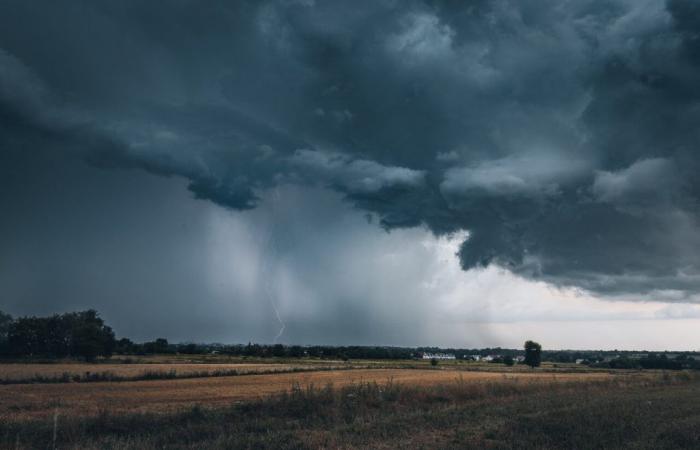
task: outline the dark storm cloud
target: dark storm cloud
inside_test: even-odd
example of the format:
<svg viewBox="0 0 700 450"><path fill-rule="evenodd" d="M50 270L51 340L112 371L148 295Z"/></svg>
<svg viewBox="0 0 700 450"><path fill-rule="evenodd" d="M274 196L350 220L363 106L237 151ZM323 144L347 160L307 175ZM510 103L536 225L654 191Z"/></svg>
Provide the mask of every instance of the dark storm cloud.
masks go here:
<svg viewBox="0 0 700 450"><path fill-rule="evenodd" d="M386 229L426 225L437 234L469 230L459 255L465 269L497 263L523 275L608 293L636 293L659 289L696 293L700 287L700 230L698 226L700 115L700 10L694 1L620 1L332 2L294 1L266 2L79 2L42 4L6 0L0 8L0 110L3 151L41 147L77 154L99 167L140 168L159 175L184 177L193 195L236 210L257 207L261 191L283 183L320 184L337 190L358 207L377 215Z"/></svg>

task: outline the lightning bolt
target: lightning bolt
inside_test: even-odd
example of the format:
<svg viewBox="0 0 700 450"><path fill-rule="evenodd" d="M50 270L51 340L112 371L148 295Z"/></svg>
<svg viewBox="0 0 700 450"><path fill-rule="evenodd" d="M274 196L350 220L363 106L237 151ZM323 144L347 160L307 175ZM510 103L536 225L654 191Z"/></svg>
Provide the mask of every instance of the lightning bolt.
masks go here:
<svg viewBox="0 0 700 450"><path fill-rule="evenodd" d="M276 206L280 198L277 186L272 193L270 204L271 212L271 223L266 232L262 234L265 236L263 248L267 250L264 257L261 260L262 266L261 271L265 281L265 290L266 296L271 307L274 312L277 322L279 322L280 328L273 340L273 344L277 343L279 339L283 334L286 326L282 318L276 303L275 286L275 278L270 262L269 255L278 255L277 238L277 228L276 230L277 221Z"/></svg>

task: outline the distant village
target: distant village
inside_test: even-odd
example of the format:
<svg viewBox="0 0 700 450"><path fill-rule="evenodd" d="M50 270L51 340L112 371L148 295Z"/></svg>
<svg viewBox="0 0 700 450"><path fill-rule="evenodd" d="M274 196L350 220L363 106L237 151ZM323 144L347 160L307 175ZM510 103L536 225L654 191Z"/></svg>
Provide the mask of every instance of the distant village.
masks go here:
<svg viewBox="0 0 700 450"><path fill-rule="evenodd" d="M700 368L700 354L696 352L626 352L604 351L564 351L545 352L546 361L569 363L604 368L664 368L669 369ZM513 350L505 350L505 352L496 352L483 354L475 353L460 353L427 351L416 353L416 358L426 360L459 360L481 362L512 364L522 364L525 360L525 356L518 354Z"/></svg>
<svg viewBox="0 0 700 450"><path fill-rule="evenodd" d="M514 363L521 363L525 360L525 356L519 355L512 356L508 355L492 354L483 356L479 354L465 354L460 356L460 360L490 362L502 362L506 360L506 358L512 358ZM430 360L434 359L437 360L456 360L457 356L452 353L436 353L424 352L420 355L421 359Z"/></svg>

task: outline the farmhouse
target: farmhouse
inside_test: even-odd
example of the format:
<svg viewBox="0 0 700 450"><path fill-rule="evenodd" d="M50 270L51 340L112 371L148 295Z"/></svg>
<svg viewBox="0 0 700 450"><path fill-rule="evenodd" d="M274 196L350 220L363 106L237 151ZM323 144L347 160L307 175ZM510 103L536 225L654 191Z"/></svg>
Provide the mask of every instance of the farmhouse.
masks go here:
<svg viewBox="0 0 700 450"><path fill-rule="evenodd" d="M454 354L439 353L432 353L424 352L422 355L422 359L427 359L448 360L452 360L456 359L456 358Z"/></svg>

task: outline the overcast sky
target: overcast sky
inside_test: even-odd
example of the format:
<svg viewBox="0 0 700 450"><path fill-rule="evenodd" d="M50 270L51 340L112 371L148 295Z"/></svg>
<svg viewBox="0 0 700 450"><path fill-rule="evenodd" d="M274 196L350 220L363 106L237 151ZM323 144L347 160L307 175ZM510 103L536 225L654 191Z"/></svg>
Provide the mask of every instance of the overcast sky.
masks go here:
<svg viewBox="0 0 700 450"><path fill-rule="evenodd" d="M392 1L98 1L36 2L0 0L0 308L14 315L45 314L95 307L122 337L192 341L519 347L526 338L540 340L545 348L700 349L700 4L694 0Z"/></svg>

